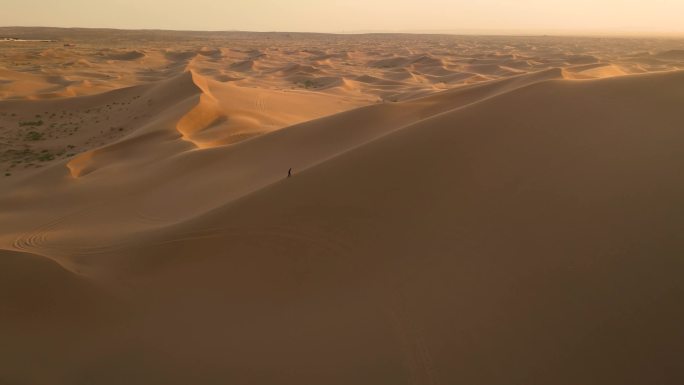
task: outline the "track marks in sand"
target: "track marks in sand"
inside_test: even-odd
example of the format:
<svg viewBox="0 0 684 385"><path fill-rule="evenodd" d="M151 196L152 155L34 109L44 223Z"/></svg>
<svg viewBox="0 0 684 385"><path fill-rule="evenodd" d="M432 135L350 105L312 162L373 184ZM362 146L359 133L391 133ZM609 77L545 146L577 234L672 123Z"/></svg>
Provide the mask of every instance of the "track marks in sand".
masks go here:
<svg viewBox="0 0 684 385"><path fill-rule="evenodd" d="M51 239L58 238L58 234L68 227L69 222L93 209L95 205L90 205L65 215L54 218L39 225L26 232L17 235L12 243L11 248L17 251L26 252L46 257L58 263L65 269L75 273L79 272L78 267L66 259L72 255L72 250L65 249L59 245L59 241L53 245L49 244Z"/></svg>

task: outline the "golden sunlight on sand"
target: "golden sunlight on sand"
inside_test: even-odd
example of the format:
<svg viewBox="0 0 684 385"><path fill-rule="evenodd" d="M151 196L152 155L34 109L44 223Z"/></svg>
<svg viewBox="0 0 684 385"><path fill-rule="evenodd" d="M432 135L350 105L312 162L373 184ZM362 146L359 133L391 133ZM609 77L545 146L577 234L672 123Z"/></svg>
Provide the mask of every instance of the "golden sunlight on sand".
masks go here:
<svg viewBox="0 0 684 385"><path fill-rule="evenodd" d="M3 41L0 52L0 384L185 384L422 384L684 384L681 362L684 345L684 238L684 177L684 40L531 37L464 37L452 36L122 32L103 49L108 31L35 30L21 38L46 41ZM0 37L17 32L0 28Z"/></svg>

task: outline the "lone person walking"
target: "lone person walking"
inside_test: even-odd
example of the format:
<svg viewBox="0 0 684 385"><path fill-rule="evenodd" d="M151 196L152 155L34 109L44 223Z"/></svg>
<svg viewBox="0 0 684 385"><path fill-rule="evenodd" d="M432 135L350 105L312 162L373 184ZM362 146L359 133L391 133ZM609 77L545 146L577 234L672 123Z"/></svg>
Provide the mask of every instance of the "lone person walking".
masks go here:
<svg viewBox="0 0 684 385"><path fill-rule="evenodd" d="M292 168L289 168L287 177L290 178L292 175Z"/></svg>

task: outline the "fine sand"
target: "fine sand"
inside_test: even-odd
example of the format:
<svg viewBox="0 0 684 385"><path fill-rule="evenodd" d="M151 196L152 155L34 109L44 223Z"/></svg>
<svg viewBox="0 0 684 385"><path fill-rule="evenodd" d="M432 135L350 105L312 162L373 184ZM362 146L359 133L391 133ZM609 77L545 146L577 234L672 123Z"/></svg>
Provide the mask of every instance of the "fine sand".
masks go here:
<svg viewBox="0 0 684 385"><path fill-rule="evenodd" d="M684 205L684 40L658 39L217 33L0 28L0 35L28 41L2 41L0 59L0 385L286 384L298 385L351 384L423 385L452 384L682 384L684 348Z"/></svg>

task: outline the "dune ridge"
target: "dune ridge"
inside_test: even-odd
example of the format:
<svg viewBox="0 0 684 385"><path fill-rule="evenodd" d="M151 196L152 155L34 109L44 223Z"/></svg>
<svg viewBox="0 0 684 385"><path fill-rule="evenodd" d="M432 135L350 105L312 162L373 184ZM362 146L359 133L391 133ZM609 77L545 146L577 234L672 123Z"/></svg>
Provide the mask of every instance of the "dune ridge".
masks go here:
<svg viewBox="0 0 684 385"><path fill-rule="evenodd" d="M589 48L563 51L593 40L494 37L472 40L450 37L392 39L379 36L339 38L339 46L316 46L330 37L303 35L306 43L274 33L269 44L254 45L263 35L239 35L245 40L230 49L193 41L168 49L123 47L101 52L104 61L123 53L122 68L164 68L126 74L98 93L78 91L70 98L29 97L46 92L43 82L75 84L70 76L27 76L24 90L0 82L6 100L0 100L1 162L9 175L0 182L0 384L237 384L512 384L680 384L684 379L678 365L684 345L684 295L681 228L684 181L677 177L682 162L684 78L675 44L639 42L641 69L623 53L630 42L614 43L619 55ZM62 57L55 48L43 57ZM15 70L0 75L12 79Z"/></svg>
<svg viewBox="0 0 684 385"><path fill-rule="evenodd" d="M117 182L113 175L126 175L129 193L140 196L134 202L127 201L112 214L112 198L106 197L101 206L72 217L67 221L89 221L94 217L107 217L113 222L110 236L120 240L147 229L163 225L165 221L148 221L136 220L135 226L127 225L122 233L119 221L130 221L131 211L141 210L149 212L145 215L155 217L163 211L171 218L173 223L226 203L281 179L283 174L283 163L293 167L299 172L410 124L484 99L540 81L558 78L562 75L557 69L445 92L441 94L400 103L378 104L299 124L254 139L248 142L210 151L191 151L198 146L180 139L177 129L198 108L202 108L202 91L194 84L197 77L189 73L178 78L150 88L143 99L159 93L167 95L166 88L182 86L186 91L174 93L174 99L167 101L173 113L166 119L158 118L115 143L78 155L65 164L71 176L81 178L96 170L101 175L92 182L96 187L105 180L108 185ZM193 202L196 194L202 194L205 200L191 204L178 204L171 210L167 207L149 207L154 195L146 193L150 184L166 186L164 190L152 189L153 193L164 193L178 202ZM87 186L73 186L67 179L57 183L65 185L64 200L93 194ZM25 182L28 186L50 174L49 181L61 180L64 166L57 164ZM177 174L178 168L201 170L206 179L198 178L196 174ZM31 246L46 247L49 242L31 240ZM42 214L35 212L36 218L54 215L50 210ZM104 243L102 234L92 239L92 243ZM227 175L224 179L217 181L209 175ZM79 254L79 248L71 250L71 258ZM26 241L13 241L14 246L25 245ZM245 164L259 164L260 167L248 168ZM72 262L64 261L64 266L71 266ZM91 231L84 228L74 233ZM140 167L149 168L141 174ZM215 186L207 191L208 183ZM47 255L52 255L48 248Z"/></svg>

